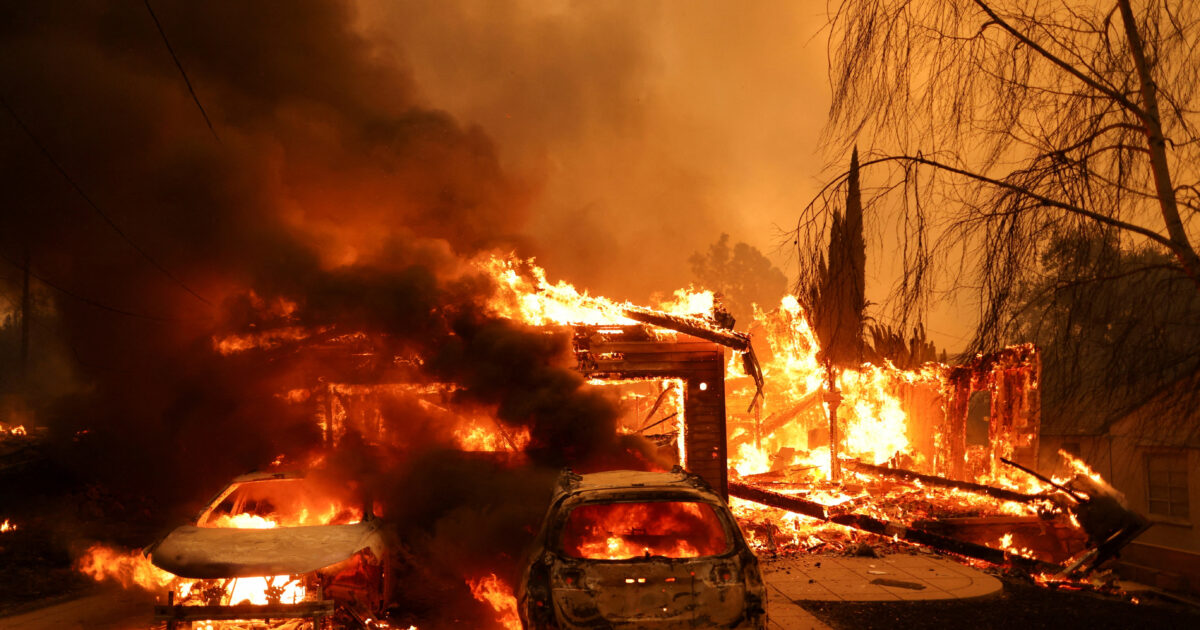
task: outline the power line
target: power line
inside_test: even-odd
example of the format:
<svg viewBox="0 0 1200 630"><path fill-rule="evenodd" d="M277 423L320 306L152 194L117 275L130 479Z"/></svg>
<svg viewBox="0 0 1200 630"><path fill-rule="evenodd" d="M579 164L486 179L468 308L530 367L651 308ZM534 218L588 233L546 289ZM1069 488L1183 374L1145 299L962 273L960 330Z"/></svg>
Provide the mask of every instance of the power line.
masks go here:
<svg viewBox="0 0 1200 630"><path fill-rule="evenodd" d="M75 293L50 281L43 276L35 273L30 268L29 275L42 283L72 298L99 309L134 318L162 322L179 322L183 320L151 315L142 314L111 306ZM4 254L0 253L0 258L21 271L25 269L24 265L13 260Z"/></svg>
<svg viewBox="0 0 1200 630"><path fill-rule="evenodd" d="M92 209L129 245L160 272L180 286L184 290L200 301L209 306L213 306L212 302L202 296L158 262L132 240L87 194L76 182L9 105L6 100L0 97L0 104L14 120L30 140L57 171L88 205Z"/></svg>
<svg viewBox="0 0 1200 630"><path fill-rule="evenodd" d="M221 141L211 121L199 99L186 72L172 47L162 26L151 6L149 0L144 0L144 4L158 31L169 53L180 73L184 81L188 91L208 127L216 140L220 143Z"/></svg>

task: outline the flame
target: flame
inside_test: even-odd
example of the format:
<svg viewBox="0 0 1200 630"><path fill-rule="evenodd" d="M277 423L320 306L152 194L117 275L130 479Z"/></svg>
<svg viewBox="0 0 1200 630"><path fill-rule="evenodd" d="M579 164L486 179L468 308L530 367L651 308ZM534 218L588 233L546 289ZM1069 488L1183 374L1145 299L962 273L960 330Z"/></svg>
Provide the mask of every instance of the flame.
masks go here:
<svg viewBox="0 0 1200 630"><path fill-rule="evenodd" d="M1071 470L1076 474L1081 475L1090 479L1103 487L1108 487L1107 482L1084 462L1063 450L1059 450L1058 454L1065 459Z"/></svg>
<svg viewBox="0 0 1200 630"><path fill-rule="evenodd" d="M628 302L617 302L601 297L594 297L564 281L550 283L544 269L536 265L533 259L524 260L513 257L491 257L476 261L476 267L495 281L498 290L487 306L495 315L537 326L556 324L631 325L638 322L623 315L623 310L636 306ZM713 305L713 293L706 291L680 290L674 292L671 297L653 306L658 310L673 315L692 315L711 312Z"/></svg>
<svg viewBox="0 0 1200 630"><path fill-rule="evenodd" d="M467 584L476 600L487 604L497 613L496 621L507 630L521 630L521 625L517 609L517 601L512 588L502 581L493 573L478 579L468 579Z"/></svg>
<svg viewBox="0 0 1200 630"><path fill-rule="evenodd" d="M199 519L196 525L209 528L261 529L318 525L349 524L360 522L363 516L361 506L348 504L300 478L246 482L238 486L221 502L221 506ZM235 513L224 511L229 504L237 505L243 501L254 509ZM260 511L264 505L273 507L269 513Z"/></svg>
<svg viewBox="0 0 1200 630"><path fill-rule="evenodd" d="M246 603L257 605L264 605L269 604L268 589L283 589L279 596L281 604L293 604L303 601L306 596L306 590L297 578L285 575L261 577L233 578L227 590L229 599L231 605Z"/></svg>
<svg viewBox="0 0 1200 630"><path fill-rule="evenodd" d="M947 390L947 366L932 363L915 370L902 370L888 363L838 371L835 396L828 394L828 375L818 358L821 348L814 330L798 300L788 295L770 312L755 306L752 329L765 387L751 420L730 416L728 438L731 474L754 484L760 475L774 475L771 490L802 495L835 511L853 511L907 526L923 518L1056 514L1073 523L1071 515L1047 501L1027 503L1001 500L963 490L923 487L920 483L885 481L847 470L841 483L830 483L829 419L834 403L839 421L838 456L875 465L896 465L934 473L932 455L941 448L936 432L921 452L910 442L935 430L934 426L912 428L903 398L918 389L940 398ZM545 271L530 260L491 257L478 265L499 287L489 306L494 314L534 325L566 324L627 325L633 322L623 314L632 305L590 295L563 281L550 282ZM756 546L811 549L852 540L861 534L836 525L734 500L735 514L748 528ZM621 529L609 527L581 543L577 551L589 558L629 557L646 553L700 553L687 541L658 551L621 535ZM1029 494L1045 493L1050 487L1014 470L989 466L974 466L974 481ZM653 308L680 315L710 312L714 305L712 294L683 289ZM757 391L743 372L740 356L732 352L726 370L727 398L750 400ZM1031 555L1010 542L1001 548L1014 554ZM969 462L985 462L986 453L970 451ZM637 425L620 429L627 434L637 432ZM702 325L714 325L710 320L696 319Z"/></svg>
<svg viewBox="0 0 1200 630"><path fill-rule="evenodd" d="M241 513L235 515L223 514L214 519L207 521L205 526L215 528L258 529L266 529L275 528L279 526L277 522L269 518L247 513Z"/></svg>
<svg viewBox="0 0 1200 630"><path fill-rule="evenodd" d="M114 580L126 588L137 587L152 591L160 589L177 579L175 575L157 568L150 562L150 558L139 552L122 552L100 544L94 544L85 552L77 562L77 569L96 581Z"/></svg>
<svg viewBox="0 0 1200 630"><path fill-rule="evenodd" d="M6 533L8 532L15 531L19 528L15 523L11 523L9 519L4 519L0 524L0 533Z"/></svg>
<svg viewBox="0 0 1200 630"><path fill-rule="evenodd" d="M235 578L224 580L194 580L182 578L154 566L149 558L139 551L120 551L101 544L94 544L76 562L77 569L97 581L113 580L119 583L125 588L139 588L152 592L170 589L174 594L176 603L182 605L203 605L207 604L232 605L247 603L257 605L266 605L274 598L282 604L293 604L306 600L307 588L297 576L280 575L276 576ZM209 622L206 626L215 630L233 630L242 627L232 622Z"/></svg>
<svg viewBox="0 0 1200 630"><path fill-rule="evenodd" d="M755 329L761 331L761 341L767 351L761 366L768 391L760 413L768 419L774 414L796 413L794 419L759 437L755 444L742 443L735 446L731 466L740 476L763 473L773 468L814 466L816 475L828 478L829 458L828 447L810 443L813 430L820 432L827 428L828 406L825 368L817 358L820 347L814 331L798 301L792 296L785 296L774 311L755 310ZM937 370L903 371L890 365L878 366L864 364L861 368L841 370L837 382L841 397L837 410L840 428L839 453L874 464L881 464L909 450L908 420L897 392L899 384L926 383L940 388ZM787 461L772 461L771 455L786 447L793 449L795 455ZM732 361L726 377L734 383L745 377Z"/></svg>
<svg viewBox="0 0 1200 630"><path fill-rule="evenodd" d="M27 431L24 425L19 425L8 427L6 428L4 424L0 423L0 435L25 436L27 435Z"/></svg>
<svg viewBox="0 0 1200 630"><path fill-rule="evenodd" d="M310 337L313 333L307 329L300 327L285 327L287 328L272 329L257 333L224 335L212 337L213 348L219 353L226 356L256 349L269 350L290 342L302 341Z"/></svg>
<svg viewBox="0 0 1200 630"><path fill-rule="evenodd" d="M574 508L569 515L562 536L563 549L569 555L580 558L613 560L634 558L644 556L661 556L671 558L690 558L720 554L727 550L728 544L722 525L710 506L692 502L654 501L587 504Z"/></svg>
<svg viewBox="0 0 1200 630"><path fill-rule="evenodd" d="M531 436L529 427L520 427L512 431L505 430L494 423L492 427L486 427L474 420L470 420L454 430L454 437L460 449L466 451L501 452L506 451L523 452L530 442Z"/></svg>

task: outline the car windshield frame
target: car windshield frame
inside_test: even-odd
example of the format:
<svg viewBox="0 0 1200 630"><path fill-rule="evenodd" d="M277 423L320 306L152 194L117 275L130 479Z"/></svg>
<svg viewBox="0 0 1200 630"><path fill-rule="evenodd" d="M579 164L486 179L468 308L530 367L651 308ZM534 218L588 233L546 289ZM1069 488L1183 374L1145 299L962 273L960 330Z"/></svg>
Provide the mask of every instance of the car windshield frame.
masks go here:
<svg viewBox="0 0 1200 630"><path fill-rule="evenodd" d="M739 537L731 519L731 514L726 506L709 498L685 492L656 491L643 493L620 492L613 494L599 494L595 496L579 496L567 497L559 506L554 526L548 533L550 537L547 546L558 554L576 561L613 563L632 562L643 562L649 560L666 560L674 562L703 560L728 556L737 552ZM565 548L564 537L571 514L578 508L594 505L608 505L622 503L694 503L704 505L711 509L721 527L725 542L725 549L719 553L688 557L674 557L661 555L635 556L624 558L593 558L576 555Z"/></svg>
<svg viewBox="0 0 1200 630"><path fill-rule="evenodd" d="M287 485L293 485L300 488L302 492L313 492L312 480L306 476L294 474L278 474L270 477L236 480L230 483L210 501L205 506L192 522L196 527L225 529L229 527L214 526L209 523L226 513L217 513L226 501L236 493L255 486L264 487L271 485L277 488ZM280 524L269 529L285 529L291 527L322 526L320 525L302 525ZM352 499L348 497L345 503L350 506ZM364 520L361 515L358 520L348 524L360 522ZM242 529L235 527L231 529Z"/></svg>

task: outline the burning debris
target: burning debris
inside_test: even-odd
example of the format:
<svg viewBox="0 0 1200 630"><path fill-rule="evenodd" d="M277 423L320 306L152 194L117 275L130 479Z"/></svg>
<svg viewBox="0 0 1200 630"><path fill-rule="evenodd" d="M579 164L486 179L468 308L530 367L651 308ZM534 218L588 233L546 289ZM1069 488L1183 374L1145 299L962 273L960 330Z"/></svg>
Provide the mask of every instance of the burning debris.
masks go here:
<svg viewBox="0 0 1200 630"><path fill-rule="evenodd" d="M446 589L460 589L501 627L514 627L516 602L496 563L481 571L479 557L497 556L495 540L438 539L427 531L474 532L482 515L469 506L515 492L509 485L486 499L477 479L503 471L544 470L577 461L581 467L661 470L681 463L728 497L753 549L781 554L849 548L862 539L923 546L980 562L1017 567L1035 575L1074 580L1099 566L1146 526L1090 475L1055 481L1033 473L1027 464L1037 436L1037 352L1023 346L955 368L929 364L914 372L870 364L840 372L838 460L845 474L836 482L830 472L830 436L818 344L799 304L788 298L773 312L759 312L749 334L727 330L711 315L712 295L681 292L654 310L588 296L563 283L550 284L541 269L517 259L479 259L465 277L483 277L491 288L481 308L452 303L439 312L441 335L416 340L373 328L304 320L304 306L281 309L260 298L248 302L277 313L275 325L214 336L211 348L227 361L301 366L276 373L274 401L292 417L305 418L316 436L311 449L273 457L277 462L339 467L376 500L370 505L292 492L260 494L252 486L274 476L236 482L189 528L187 540L213 537L213 549L242 549L235 557L219 558L173 534L149 550L156 569L143 556L90 554L80 566L91 575L169 592L158 618L171 622L236 615L280 615L286 608L309 619L354 616L360 626L399 607L423 624L445 606ZM567 554L579 558L704 557L719 545L711 516L693 505L627 503L582 508L564 524ZM302 563L297 552L313 541L287 538L289 531L372 527L385 520L400 528L403 546L359 546L336 558L321 553ZM636 519L671 526L609 536L636 512ZM474 466L480 472L456 490L454 478ZM517 517L511 532L532 526L539 515ZM422 598L443 598L426 613L417 608Z"/></svg>
<svg viewBox="0 0 1200 630"><path fill-rule="evenodd" d="M1033 573L1076 577L1096 568L1147 527L1147 521L1121 506L1113 494L1084 474L1069 482L1046 479L1023 466L1037 461L1040 361L1033 346L1018 346L951 368L932 363L915 372L871 364L839 373L839 398L824 397L818 342L800 306L788 297L776 311L757 314L754 330L761 332L767 358L761 369L748 336L724 330L716 320L654 312L581 296L560 285L550 285L539 271L532 276L539 298L526 300L524 313L545 324L547 313L562 312L542 301L594 309L575 330L575 350L580 372L611 379L670 377L682 379L689 395L701 395L716 378L701 378L705 348L682 339L704 339L736 350L744 369L727 371L732 398L748 396L748 415L735 418L728 433L724 425L724 395L719 398L720 432L737 451L727 464L738 482L729 483L729 494L741 499L739 515L752 531L773 532L765 546L773 550L811 548L827 522L992 563L1020 566ZM702 428L703 405L689 410L688 398L674 420L681 462L695 470L713 460L725 460L726 439L709 450ZM839 404L843 427L836 452L849 477L832 483L826 418L829 404ZM813 526L753 505L763 505L812 518ZM703 475L725 491L725 471ZM607 327L596 323L597 312L608 316ZM737 386L746 376L752 380L752 389ZM627 323L630 319L652 326L642 329ZM763 418L768 404L776 410Z"/></svg>

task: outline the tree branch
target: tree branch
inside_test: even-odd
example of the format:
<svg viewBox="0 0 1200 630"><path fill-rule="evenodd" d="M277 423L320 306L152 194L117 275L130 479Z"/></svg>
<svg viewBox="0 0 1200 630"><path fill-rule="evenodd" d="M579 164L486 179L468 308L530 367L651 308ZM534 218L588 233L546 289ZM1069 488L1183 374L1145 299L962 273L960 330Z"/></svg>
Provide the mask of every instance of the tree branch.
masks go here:
<svg viewBox="0 0 1200 630"><path fill-rule="evenodd" d="M1139 118L1145 120L1146 116L1143 110L1121 93L1079 70L1069 63L1055 55L1037 43L1004 20L987 4L982 0L972 0L976 5L989 16L989 18L1019 41L1038 53L1047 60L1057 65L1092 88L1105 94L1119 103Z"/></svg>
<svg viewBox="0 0 1200 630"><path fill-rule="evenodd" d="M1046 206L1057 208L1095 221L1109 226L1139 234L1167 248L1178 255L1177 246L1172 240L1144 227L1130 223L1071 204L1053 199L1014 184L989 177L921 156L898 155L863 161L860 167L889 162L899 162L922 165L962 176L1022 195Z"/></svg>

